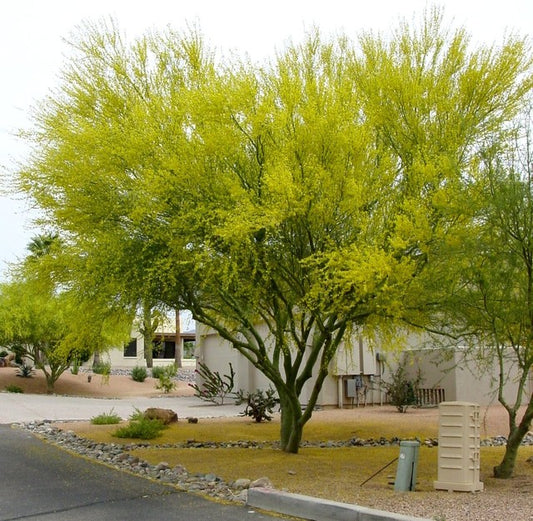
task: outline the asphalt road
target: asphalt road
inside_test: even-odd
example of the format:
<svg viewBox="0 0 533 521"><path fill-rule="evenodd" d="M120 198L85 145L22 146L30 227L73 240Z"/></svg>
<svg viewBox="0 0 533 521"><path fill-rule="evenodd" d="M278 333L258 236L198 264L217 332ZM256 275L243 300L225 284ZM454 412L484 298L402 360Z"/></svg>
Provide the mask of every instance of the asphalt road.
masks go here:
<svg viewBox="0 0 533 521"><path fill-rule="evenodd" d="M279 517L274 517L253 511L249 507L222 504L129 474L83 459L35 438L29 432L6 425L0 425L0 521L31 519L33 521L135 521L139 520L234 521L279 521Z"/></svg>

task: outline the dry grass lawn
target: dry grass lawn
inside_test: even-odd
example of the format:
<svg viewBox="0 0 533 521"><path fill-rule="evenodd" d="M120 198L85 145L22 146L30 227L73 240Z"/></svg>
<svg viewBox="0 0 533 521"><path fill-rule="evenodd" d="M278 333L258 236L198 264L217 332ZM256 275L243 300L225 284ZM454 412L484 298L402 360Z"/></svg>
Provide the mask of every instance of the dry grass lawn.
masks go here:
<svg viewBox="0 0 533 521"><path fill-rule="evenodd" d="M395 459L399 452L398 446L333 448L303 447L298 455L286 454L268 445L259 449L219 448L215 449L195 448L161 448L156 445L181 443L191 440L225 442L242 440L271 442L279 439L279 418L269 423L257 424L245 418L201 419L197 425L181 422L166 429L161 437L151 441L149 447L132 451L135 455L154 464L164 461L172 465L182 464L189 472L214 473L228 482L241 478L255 479L264 476L269 477L276 488L313 496L386 509L401 500L402 495L394 493L392 484L396 470L395 462L362 486L363 482ZM396 436L402 439L417 438L423 440L437 436L438 414L435 409L410 410L405 414L400 414L390 407L369 407L365 409L318 411L304 430L304 439L309 441L348 440L355 437L368 439L391 438ZM491 479L492 467L499 462L503 454L503 447L481 449L481 476L488 493L498 496L510 491L531 494L533 490L533 464L525 461L533 455L533 447L521 447L514 479L505 481ZM446 499L447 492L434 492L433 481L437 479L437 449L421 446L419 458L417 492L409 495L409 504L419 501L424 503L437 495ZM81 435L101 442L128 443L135 440L123 440L113 437L116 426L94 426L87 423L64 424L64 429L73 429ZM484 430L486 437L502 433L502 418L489 410L485 418Z"/></svg>

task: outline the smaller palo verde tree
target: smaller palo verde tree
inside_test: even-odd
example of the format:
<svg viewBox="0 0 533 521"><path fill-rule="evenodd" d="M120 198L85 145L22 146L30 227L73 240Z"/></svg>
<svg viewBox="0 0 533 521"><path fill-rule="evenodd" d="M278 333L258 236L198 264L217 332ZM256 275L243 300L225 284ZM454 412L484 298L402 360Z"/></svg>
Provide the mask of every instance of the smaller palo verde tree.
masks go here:
<svg viewBox="0 0 533 521"><path fill-rule="evenodd" d="M47 392L52 393L56 382L61 375L75 360L88 359L94 350L102 351L112 345L119 345L129 333L129 320L122 312L111 313L104 307L95 302L90 305L79 300L75 292L59 286L52 279L50 275L54 271L51 267L57 259L49 243L46 252L42 252L38 255L30 255L18 266L13 268L10 280L0 285L0 343L17 353L24 359L30 360L35 368L43 372L47 386Z"/></svg>
<svg viewBox="0 0 533 521"><path fill-rule="evenodd" d="M35 285L30 280L6 282L0 286L0 342L19 354L24 358L31 360L35 368L45 373L48 393L53 392L54 384L63 372L68 369L73 359L80 355L80 346L69 345L65 341L69 334L68 316L71 311L72 304L66 295L59 295L44 294L41 287Z"/></svg>
<svg viewBox="0 0 533 521"><path fill-rule="evenodd" d="M443 315L448 324L455 324L462 341L471 344L480 359L480 363L497 369L495 388L498 401L507 412L509 428L505 452L500 463L493 468L495 478L512 478L520 444L531 427L533 419L533 393L531 387L531 376L533 369L533 113L530 101L517 119L506 140L491 141L480 155L479 170L471 189L470 206L473 218L469 236L465 235L460 245L451 245L449 253L455 260L455 269L451 276L454 282L453 291L449 291L447 312Z"/></svg>

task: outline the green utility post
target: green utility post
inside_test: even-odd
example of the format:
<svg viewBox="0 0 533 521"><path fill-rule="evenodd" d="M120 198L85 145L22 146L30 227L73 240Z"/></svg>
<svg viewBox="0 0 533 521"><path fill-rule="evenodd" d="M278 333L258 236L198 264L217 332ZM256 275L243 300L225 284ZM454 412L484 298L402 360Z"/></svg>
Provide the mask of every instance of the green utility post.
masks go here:
<svg viewBox="0 0 533 521"><path fill-rule="evenodd" d="M417 441L400 441L400 452L394 489L396 491L414 491L416 483L418 459L420 443Z"/></svg>

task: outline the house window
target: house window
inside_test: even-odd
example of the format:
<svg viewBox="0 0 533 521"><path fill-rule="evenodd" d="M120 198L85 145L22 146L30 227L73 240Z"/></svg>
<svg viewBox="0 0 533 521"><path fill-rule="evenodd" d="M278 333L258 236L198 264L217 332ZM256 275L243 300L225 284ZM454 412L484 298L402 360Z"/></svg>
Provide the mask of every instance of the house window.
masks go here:
<svg viewBox="0 0 533 521"><path fill-rule="evenodd" d="M153 352L153 358L166 359L174 359L175 355L175 341L164 341L162 342L156 343Z"/></svg>
<svg viewBox="0 0 533 521"><path fill-rule="evenodd" d="M129 343L124 345L124 357L136 357L137 355L137 339L133 338Z"/></svg>

